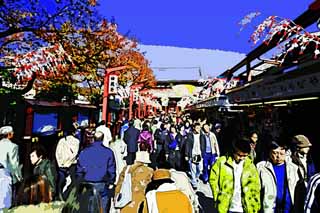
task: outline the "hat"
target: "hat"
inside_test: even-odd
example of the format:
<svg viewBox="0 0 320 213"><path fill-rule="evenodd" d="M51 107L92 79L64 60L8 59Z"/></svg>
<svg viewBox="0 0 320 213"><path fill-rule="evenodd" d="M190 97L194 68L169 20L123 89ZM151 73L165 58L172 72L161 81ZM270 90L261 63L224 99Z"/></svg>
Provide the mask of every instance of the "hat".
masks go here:
<svg viewBox="0 0 320 213"><path fill-rule="evenodd" d="M0 135L6 135L13 132L13 128L10 126L4 126L0 128Z"/></svg>
<svg viewBox="0 0 320 213"><path fill-rule="evenodd" d="M221 128L223 126L219 123L216 123L214 127L216 129Z"/></svg>
<svg viewBox="0 0 320 213"><path fill-rule="evenodd" d="M152 179L155 180L170 179L171 179L171 174L169 170L165 169L156 169L158 170L154 171Z"/></svg>
<svg viewBox="0 0 320 213"><path fill-rule="evenodd" d="M293 137L293 143L295 143L299 148L308 147L312 146L312 145L307 137L303 135L297 135Z"/></svg>
<svg viewBox="0 0 320 213"><path fill-rule="evenodd" d="M136 157L135 161L145 163L151 163L149 153L146 151L140 151L136 152Z"/></svg>

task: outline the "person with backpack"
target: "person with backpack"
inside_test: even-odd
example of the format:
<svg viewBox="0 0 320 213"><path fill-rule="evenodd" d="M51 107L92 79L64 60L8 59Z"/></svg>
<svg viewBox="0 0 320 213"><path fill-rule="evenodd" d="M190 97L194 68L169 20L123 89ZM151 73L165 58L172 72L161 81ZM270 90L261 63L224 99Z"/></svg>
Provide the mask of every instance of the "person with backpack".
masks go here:
<svg viewBox="0 0 320 213"><path fill-rule="evenodd" d="M138 142L139 146L139 150L142 151L146 151L150 153L153 151L153 146L152 135L150 131L149 132L149 127L147 123L144 123L142 129L141 133L139 135Z"/></svg>
<svg viewBox="0 0 320 213"><path fill-rule="evenodd" d="M177 130L175 126L171 126L169 136L170 140L167 140L165 146L166 159L169 163L171 167L176 169L177 170L181 170L181 157L182 141L183 137L182 136Z"/></svg>

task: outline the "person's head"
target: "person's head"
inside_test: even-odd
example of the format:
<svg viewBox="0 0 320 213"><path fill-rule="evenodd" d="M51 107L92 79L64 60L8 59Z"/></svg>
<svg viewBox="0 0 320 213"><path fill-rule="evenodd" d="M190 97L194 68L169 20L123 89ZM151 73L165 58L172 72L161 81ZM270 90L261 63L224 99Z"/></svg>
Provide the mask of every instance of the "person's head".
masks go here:
<svg viewBox="0 0 320 213"><path fill-rule="evenodd" d="M98 126L105 125L106 124L105 120L101 120L98 124Z"/></svg>
<svg viewBox="0 0 320 213"><path fill-rule="evenodd" d="M209 133L210 132L210 128L209 124L205 123L203 126L203 129L205 133Z"/></svg>
<svg viewBox="0 0 320 213"><path fill-rule="evenodd" d="M132 127L134 126L134 120L130 120L129 122L129 126Z"/></svg>
<svg viewBox="0 0 320 213"><path fill-rule="evenodd" d="M14 132L12 126L4 126L0 128L0 136L1 134L3 138L5 138L12 139L14 135Z"/></svg>
<svg viewBox="0 0 320 213"><path fill-rule="evenodd" d="M40 163L42 160L46 158L46 152L43 146L39 144L36 145L31 148L30 156L30 160L32 165L36 165Z"/></svg>
<svg viewBox="0 0 320 213"><path fill-rule="evenodd" d="M239 163L246 158L249 154L251 150L250 143L248 139L246 138L242 138L240 139L236 139L233 143L233 158L237 164L238 163Z"/></svg>
<svg viewBox="0 0 320 213"><path fill-rule="evenodd" d="M272 164L277 165L281 165L285 162L286 154L286 147L283 145L282 145L275 141L272 141L269 146L269 157L272 163Z"/></svg>
<svg viewBox="0 0 320 213"><path fill-rule="evenodd" d="M221 131L222 125L220 123L216 123L214 126L214 128L215 132L219 133Z"/></svg>
<svg viewBox="0 0 320 213"><path fill-rule="evenodd" d="M171 178L171 174L169 170L167 169L158 169L154 171L152 179L152 182L149 183L147 187L146 192L149 192L147 191L158 189L159 186L165 183L174 183L174 182Z"/></svg>
<svg viewBox="0 0 320 213"><path fill-rule="evenodd" d="M194 123L194 128L193 129L195 134L200 134L201 128L201 127L200 123Z"/></svg>
<svg viewBox="0 0 320 213"><path fill-rule="evenodd" d="M166 124L165 123L161 123L160 128L161 130L165 130L166 128Z"/></svg>
<svg viewBox="0 0 320 213"><path fill-rule="evenodd" d="M142 127L143 131L149 131L149 125L148 124L150 123L144 122Z"/></svg>
<svg viewBox="0 0 320 213"><path fill-rule="evenodd" d="M158 122L155 118L152 122L153 125L157 125L158 123Z"/></svg>
<svg viewBox="0 0 320 213"><path fill-rule="evenodd" d="M104 135L101 131L96 131L94 134L94 140L97 141L103 141Z"/></svg>
<svg viewBox="0 0 320 213"><path fill-rule="evenodd" d="M26 205L33 204L35 205L44 202L44 203L48 203L52 201L52 196L50 186L48 181L46 177L44 176L32 176L30 177L25 179L18 190L16 201L17 206L18 205Z"/></svg>
<svg viewBox="0 0 320 213"><path fill-rule="evenodd" d="M254 131L252 132L251 132L249 136L250 136L250 144L252 149L255 149L258 139L258 133Z"/></svg>
<svg viewBox="0 0 320 213"><path fill-rule="evenodd" d="M76 133L76 128L74 127L72 127L66 130L66 135L75 135Z"/></svg>
<svg viewBox="0 0 320 213"><path fill-rule="evenodd" d="M185 129L191 128L190 127L190 122L188 121L186 121L184 125Z"/></svg>
<svg viewBox="0 0 320 213"><path fill-rule="evenodd" d="M295 135L292 140L292 142L295 146L296 147L296 151L301 154L304 155L308 154L312 145L307 137L303 135Z"/></svg>
<svg viewBox="0 0 320 213"><path fill-rule="evenodd" d="M176 132L177 134L177 130L175 126L173 124L170 128L170 132L175 134Z"/></svg>

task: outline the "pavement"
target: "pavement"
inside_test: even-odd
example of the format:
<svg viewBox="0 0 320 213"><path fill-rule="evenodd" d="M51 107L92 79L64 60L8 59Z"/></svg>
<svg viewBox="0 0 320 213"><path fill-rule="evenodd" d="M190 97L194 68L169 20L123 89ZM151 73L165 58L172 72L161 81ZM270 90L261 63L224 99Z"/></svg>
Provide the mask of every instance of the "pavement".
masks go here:
<svg viewBox="0 0 320 213"><path fill-rule="evenodd" d="M209 183L205 184L201 181L200 180L196 193L198 196L199 203L201 207L202 210L199 212L208 213L214 213L218 212L214 209L214 205L212 193Z"/></svg>

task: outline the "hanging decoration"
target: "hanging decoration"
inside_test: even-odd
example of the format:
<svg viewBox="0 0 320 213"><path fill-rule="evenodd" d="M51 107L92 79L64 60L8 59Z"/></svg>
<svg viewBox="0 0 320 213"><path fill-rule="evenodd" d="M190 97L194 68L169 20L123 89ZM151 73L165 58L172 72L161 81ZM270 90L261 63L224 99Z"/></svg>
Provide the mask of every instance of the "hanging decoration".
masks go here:
<svg viewBox="0 0 320 213"><path fill-rule="evenodd" d="M238 24L241 26L240 31L241 32L246 26L252 22L254 18L255 18L261 14L260 12L252 12L248 14L245 17L239 21Z"/></svg>
<svg viewBox="0 0 320 213"><path fill-rule="evenodd" d="M280 62L283 62L287 55L294 50L299 50L300 55L304 54L305 50L309 47L312 49L315 60L320 54L320 40L317 33L311 33L307 32L304 28L296 24L289 19L285 19L277 16L270 16L261 23L256 29L253 33L250 38L254 45L257 44L260 39L264 38L263 43L268 46L270 42L277 39L277 46L281 52L282 58ZM289 39L285 45L281 46L280 47L280 43L285 41L285 40Z"/></svg>
<svg viewBox="0 0 320 213"><path fill-rule="evenodd" d="M69 69L68 65L73 65L71 58L64 50L60 44L56 44L51 46L39 48L38 50L30 52L26 54L20 55L15 56L11 62L10 61L11 65L15 67L13 74L13 76L17 78L19 84L31 80L33 73L40 75L45 77L49 75L56 75L65 72Z"/></svg>

